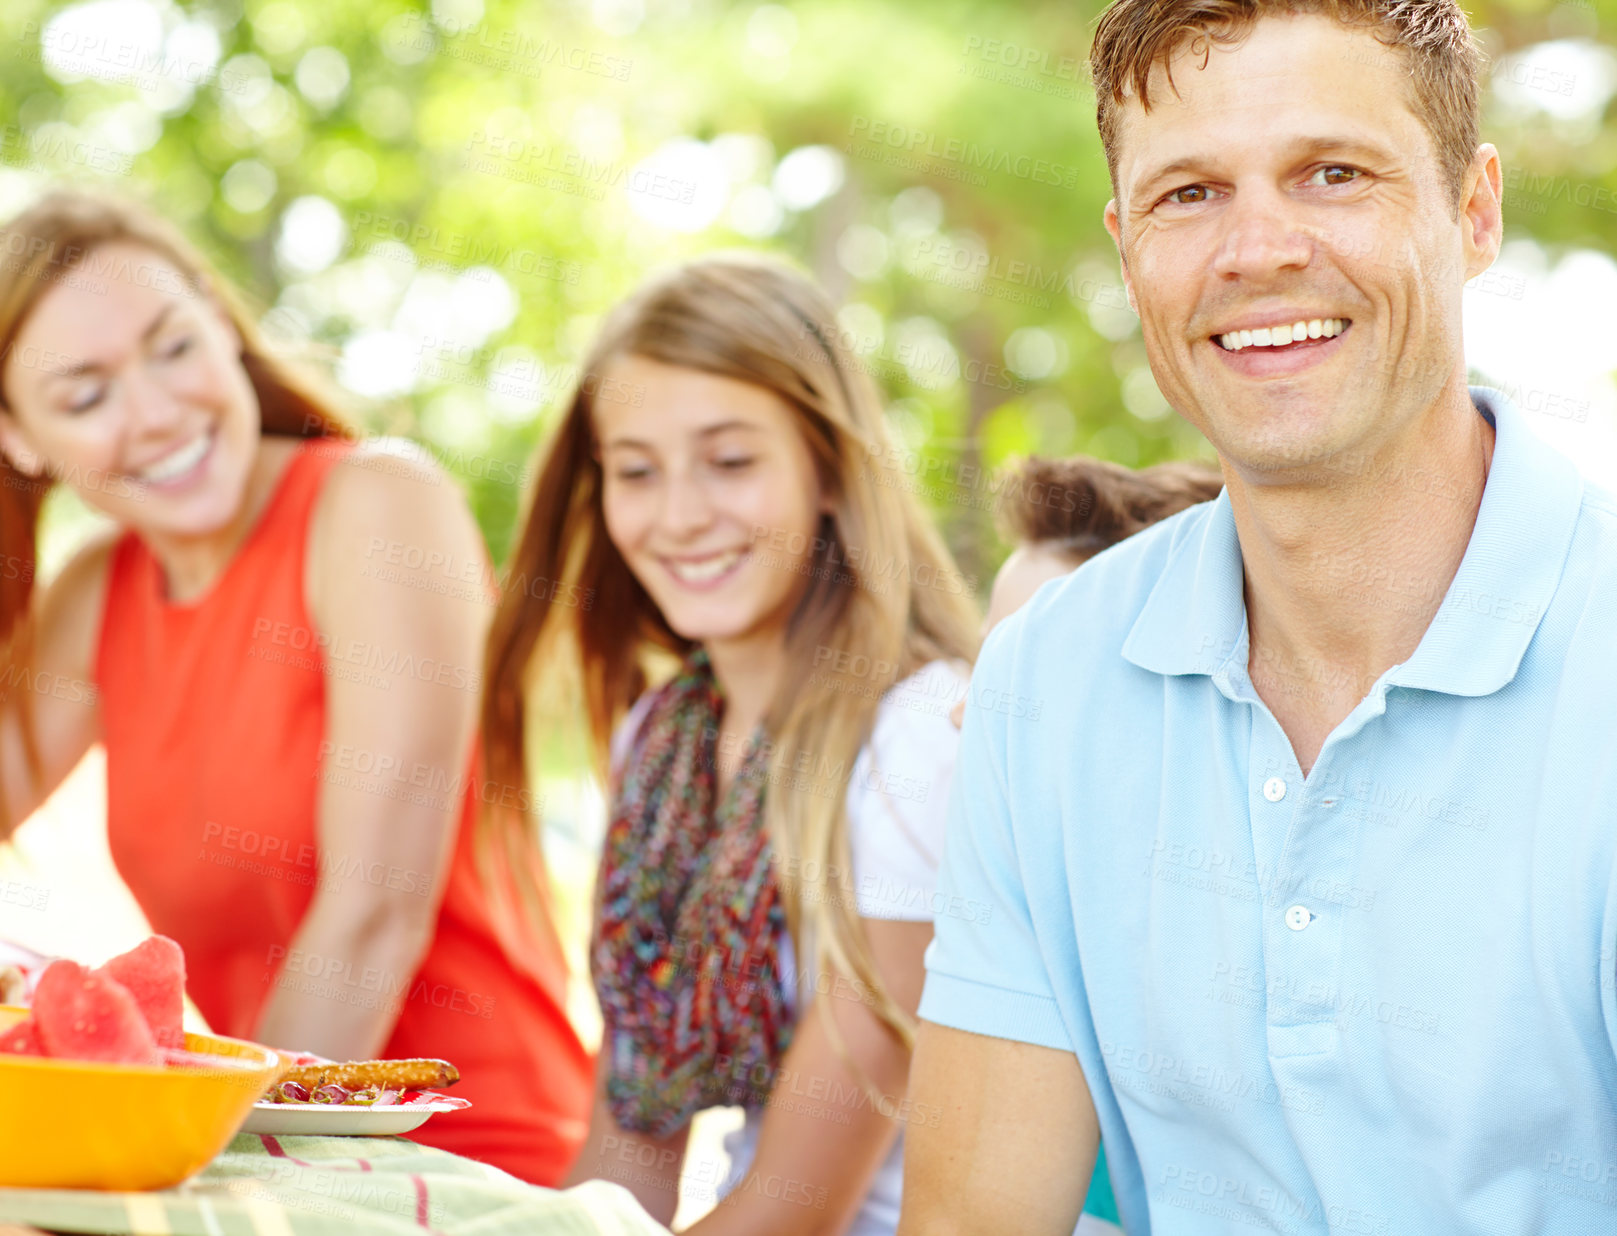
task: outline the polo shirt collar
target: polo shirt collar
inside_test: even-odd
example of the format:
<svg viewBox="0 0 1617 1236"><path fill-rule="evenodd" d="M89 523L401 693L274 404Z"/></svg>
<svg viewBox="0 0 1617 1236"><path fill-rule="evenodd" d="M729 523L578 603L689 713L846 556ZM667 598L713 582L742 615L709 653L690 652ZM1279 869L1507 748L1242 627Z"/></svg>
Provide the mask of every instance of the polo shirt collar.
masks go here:
<svg viewBox="0 0 1617 1236"><path fill-rule="evenodd" d="M1143 668L1163 675L1214 674L1237 653L1244 662L1246 650L1243 563L1227 488L1214 499L1203 521L1186 525L1189 533L1171 545L1165 566L1123 644L1123 657Z"/></svg>
<svg viewBox="0 0 1617 1236"><path fill-rule="evenodd" d="M1464 558L1436 616L1410 659L1388 671L1386 684L1470 696L1488 695L1511 681L1560 580L1581 506L1584 482L1571 462L1532 433L1512 404L1495 391L1472 387L1473 404L1497 427L1495 449L1478 514ZM1216 674L1227 665L1243 679L1248 648L1241 553L1228 492L1221 492L1204 519L1170 549L1164 569L1122 646L1125 659L1159 674Z"/></svg>

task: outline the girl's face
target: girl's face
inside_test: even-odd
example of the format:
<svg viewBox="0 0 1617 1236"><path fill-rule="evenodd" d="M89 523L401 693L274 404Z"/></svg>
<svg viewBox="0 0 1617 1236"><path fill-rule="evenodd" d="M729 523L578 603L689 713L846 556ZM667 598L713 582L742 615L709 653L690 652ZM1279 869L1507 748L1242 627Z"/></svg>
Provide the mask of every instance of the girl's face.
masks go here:
<svg viewBox="0 0 1617 1236"><path fill-rule="evenodd" d="M240 511L258 444L260 407L240 358L241 338L221 307L167 260L139 244L119 241L97 247L93 266L106 273L61 281L44 293L23 323L0 370L5 409L0 411L0 449L22 472L60 479L90 504L135 531L177 538L203 537L224 528Z"/></svg>
<svg viewBox="0 0 1617 1236"><path fill-rule="evenodd" d="M599 389L633 393L633 401L596 398L594 425L604 480L604 519L611 540L670 625L680 636L707 644L779 635L810 582L807 573L824 506L813 459L792 409L776 395L742 382L629 354L610 363Z"/></svg>

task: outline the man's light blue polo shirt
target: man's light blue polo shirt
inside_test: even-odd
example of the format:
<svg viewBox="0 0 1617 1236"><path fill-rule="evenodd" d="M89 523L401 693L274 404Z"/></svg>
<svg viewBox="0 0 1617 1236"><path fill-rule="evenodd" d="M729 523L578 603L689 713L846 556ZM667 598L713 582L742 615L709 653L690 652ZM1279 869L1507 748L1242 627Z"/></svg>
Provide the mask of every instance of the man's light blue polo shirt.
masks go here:
<svg viewBox="0 0 1617 1236"><path fill-rule="evenodd" d="M1123 1222L1132 1236L1222 1232L1564 1234L1617 1233L1617 501L1590 487L1496 395L1472 392L1499 432L1470 546L1437 616L1410 660L1388 670L1330 736L1307 779L1249 678L1241 551L1227 495L1147 530L1043 589L990 637L974 676L957 772L921 1017L946 1026L1075 1052L1093 1093ZM1388 575L1387 604L1412 604L1409 583Z"/></svg>

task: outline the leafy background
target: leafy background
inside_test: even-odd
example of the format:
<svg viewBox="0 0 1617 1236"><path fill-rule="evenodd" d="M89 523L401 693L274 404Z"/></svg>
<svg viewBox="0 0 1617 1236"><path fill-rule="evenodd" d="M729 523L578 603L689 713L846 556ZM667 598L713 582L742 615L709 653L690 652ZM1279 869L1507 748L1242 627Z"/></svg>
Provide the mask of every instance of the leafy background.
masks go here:
<svg viewBox="0 0 1617 1236"><path fill-rule="evenodd" d="M522 486L511 481L561 402L600 314L658 264L721 246L765 246L797 257L843 302L847 336L886 391L895 428L916 455L913 473L971 576L984 578L998 559L990 491L954 463L997 465L1017 453L1085 451L1134 465L1208 450L1157 394L1099 215L1109 193L1083 61L1098 5L811 0L791 5L624 1L437 0L433 5L295 0L178 5L157 0L95 0L81 5L10 4L0 16L0 209L24 202L47 174L101 180L144 194L185 227L266 309L276 339L325 346L368 429L416 437L463 477L496 561L507 551ZM1578 425L1576 454L1603 460L1609 448L1617 348L1575 305L1617 285L1617 125L1611 123L1613 3L1486 2L1471 7L1494 61L1486 129L1505 157L1513 257L1476 291L1476 334L1584 340L1577 372L1512 370L1508 348L1477 346L1479 375L1519 387L1547 432ZM60 514L55 555L79 522Z"/></svg>

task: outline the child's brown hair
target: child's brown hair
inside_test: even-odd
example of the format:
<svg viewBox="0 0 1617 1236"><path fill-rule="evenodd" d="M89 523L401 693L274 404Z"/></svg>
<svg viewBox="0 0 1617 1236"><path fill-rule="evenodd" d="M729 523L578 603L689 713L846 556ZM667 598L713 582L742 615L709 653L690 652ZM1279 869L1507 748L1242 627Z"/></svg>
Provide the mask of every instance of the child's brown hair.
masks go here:
<svg viewBox="0 0 1617 1236"><path fill-rule="evenodd" d="M1015 542L1060 552L1080 562L1166 517L1219 495L1224 478L1213 465L1196 462L1166 462L1137 471L1086 455L1054 459L1030 457L1013 472L1006 488L1016 496L1002 511L1002 520Z"/></svg>

